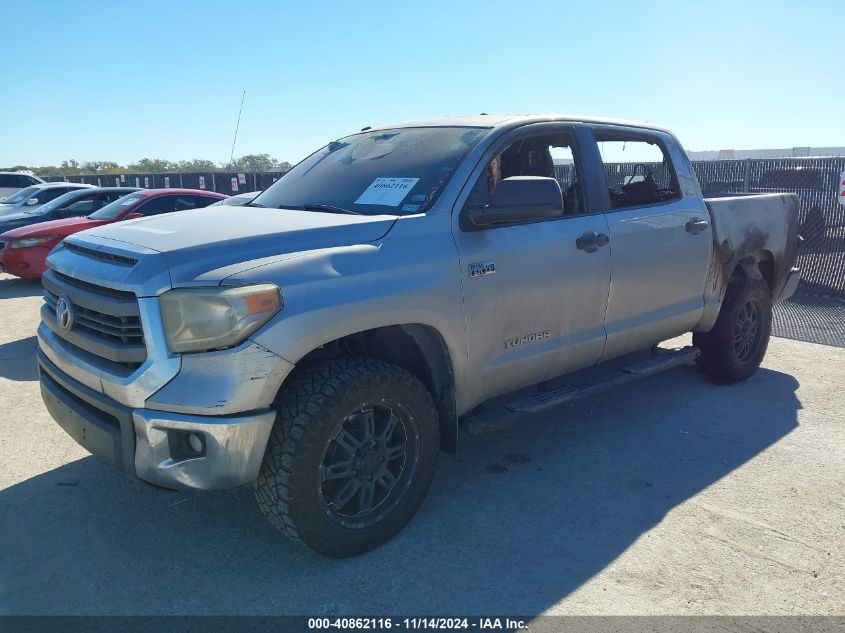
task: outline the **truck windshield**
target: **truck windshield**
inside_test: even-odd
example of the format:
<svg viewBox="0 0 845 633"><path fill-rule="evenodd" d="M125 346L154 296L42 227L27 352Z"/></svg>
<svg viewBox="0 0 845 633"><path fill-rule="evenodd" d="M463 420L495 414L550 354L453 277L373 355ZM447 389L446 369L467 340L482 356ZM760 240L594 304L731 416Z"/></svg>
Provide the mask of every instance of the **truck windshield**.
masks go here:
<svg viewBox="0 0 845 633"><path fill-rule="evenodd" d="M367 215L404 215L425 212L434 201L461 161L489 128L453 127L420 127L372 131L349 136L330 143L298 164L251 203L256 206L340 213L346 212Z"/></svg>

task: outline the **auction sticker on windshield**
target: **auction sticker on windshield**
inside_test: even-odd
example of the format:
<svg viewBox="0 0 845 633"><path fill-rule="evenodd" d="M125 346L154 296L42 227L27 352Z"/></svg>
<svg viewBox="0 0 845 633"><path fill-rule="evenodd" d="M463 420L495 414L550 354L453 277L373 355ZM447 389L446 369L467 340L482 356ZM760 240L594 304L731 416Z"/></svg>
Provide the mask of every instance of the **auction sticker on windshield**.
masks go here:
<svg viewBox="0 0 845 633"><path fill-rule="evenodd" d="M405 178L384 177L380 178L376 178L355 202L355 204L393 206L399 206L410 191L419 180L419 178Z"/></svg>

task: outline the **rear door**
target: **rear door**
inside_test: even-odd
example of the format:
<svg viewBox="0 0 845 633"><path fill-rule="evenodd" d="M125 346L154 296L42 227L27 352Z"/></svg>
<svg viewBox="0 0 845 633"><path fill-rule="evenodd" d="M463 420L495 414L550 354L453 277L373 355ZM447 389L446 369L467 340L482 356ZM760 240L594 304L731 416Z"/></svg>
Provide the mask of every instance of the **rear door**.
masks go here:
<svg viewBox="0 0 845 633"><path fill-rule="evenodd" d="M610 255L608 247L578 248L578 239L588 233L604 234L608 231L603 213L590 211L590 195L585 191L578 125L550 124L529 125L510 132L491 146L470 177L469 185L458 201L453 232L459 253L468 343L469 400L475 405L489 398L597 362L605 345L604 319L610 276ZM565 213L560 218L479 228L467 225L465 212L471 205L486 204L499 179L520 175L555 177L561 186Z"/></svg>
<svg viewBox="0 0 845 633"><path fill-rule="evenodd" d="M613 126L594 126L593 130L603 164L612 267L606 321L607 341L602 360L620 356L691 330L698 322L704 307L704 287L712 252L712 233L707 210L700 195L691 167L682 150L670 135L660 132Z"/></svg>

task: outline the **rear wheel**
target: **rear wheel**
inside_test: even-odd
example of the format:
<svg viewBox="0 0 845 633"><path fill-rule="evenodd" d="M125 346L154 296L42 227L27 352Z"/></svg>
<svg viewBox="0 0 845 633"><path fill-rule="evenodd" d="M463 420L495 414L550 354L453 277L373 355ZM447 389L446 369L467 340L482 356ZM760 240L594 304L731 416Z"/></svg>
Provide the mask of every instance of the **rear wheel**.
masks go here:
<svg viewBox="0 0 845 633"><path fill-rule="evenodd" d="M756 371L765 355L771 332L772 318L771 292L764 281L737 277L729 283L719 316L712 330L705 333L694 333L693 343L702 350L696 363L706 375L723 382L734 382L746 379Z"/></svg>
<svg viewBox="0 0 845 633"><path fill-rule="evenodd" d="M323 362L308 369L283 390L277 406L278 416L255 487L258 503L272 524L287 535L321 553L335 557L355 556L382 544L399 532L419 508L432 480L439 446L439 428L435 406L425 386L415 377L399 367L371 359L350 358Z"/></svg>

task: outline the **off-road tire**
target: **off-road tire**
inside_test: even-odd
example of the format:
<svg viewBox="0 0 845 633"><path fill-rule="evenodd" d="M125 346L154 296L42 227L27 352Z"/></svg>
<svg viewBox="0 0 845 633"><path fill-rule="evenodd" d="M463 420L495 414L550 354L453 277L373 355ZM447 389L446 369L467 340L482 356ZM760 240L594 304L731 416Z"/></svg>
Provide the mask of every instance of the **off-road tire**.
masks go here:
<svg viewBox="0 0 845 633"><path fill-rule="evenodd" d="M337 558L351 557L366 552L388 541L402 529L418 510L432 481L439 449L439 426L436 408L426 387L414 376L402 368L376 360L363 358L346 358L321 362L306 369L289 384L283 387L275 404L277 415L258 478L254 483L255 495L261 509L272 525L289 537L324 555ZM380 398L389 398L405 407L403 411L410 413L417 432L413 434L417 444L416 464L392 510L385 506L380 512L390 512L373 525L351 528L340 524L330 516L322 489L325 457L341 423L363 403Z"/></svg>
<svg viewBox="0 0 845 633"><path fill-rule="evenodd" d="M746 379L756 371L764 358L771 333L772 319L771 292L764 281L745 278L734 278L729 283L720 312L714 327L707 333L693 333L693 344L701 349L701 354L696 362L699 368L709 377L719 382L730 383ZM749 328L748 319L752 312L756 321L753 335L747 336Z"/></svg>

